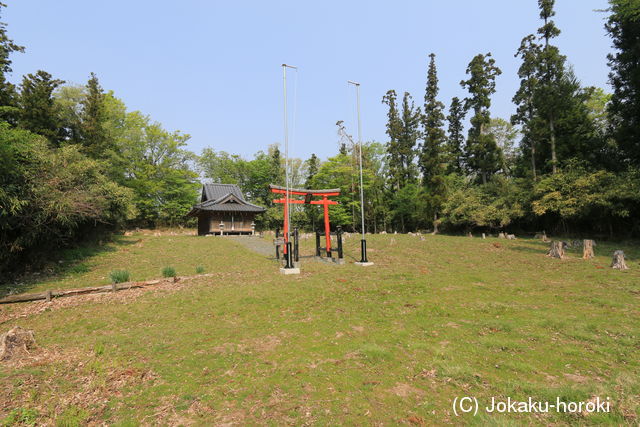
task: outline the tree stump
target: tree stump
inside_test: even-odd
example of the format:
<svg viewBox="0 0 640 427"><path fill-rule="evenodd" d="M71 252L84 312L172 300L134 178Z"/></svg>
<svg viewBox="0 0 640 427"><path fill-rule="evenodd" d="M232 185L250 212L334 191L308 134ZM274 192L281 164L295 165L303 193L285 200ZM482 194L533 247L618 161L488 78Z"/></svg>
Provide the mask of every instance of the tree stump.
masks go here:
<svg viewBox="0 0 640 427"><path fill-rule="evenodd" d="M472 233L470 232L468 232L467 235L467 237L473 237Z"/></svg>
<svg viewBox="0 0 640 427"><path fill-rule="evenodd" d="M583 243L583 259L591 259L595 256L593 248L596 245L594 241L585 239Z"/></svg>
<svg viewBox="0 0 640 427"><path fill-rule="evenodd" d="M509 240L514 240L516 239L515 235L511 234L506 235L506 238Z"/></svg>
<svg viewBox="0 0 640 427"><path fill-rule="evenodd" d="M506 237L505 233L504 232L500 232L498 235L498 238L505 239Z"/></svg>
<svg viewBox="0 0 640 427"><path fill-rule="evenodd" d="M613 258L611 267L615 269L624 270L628 269L628 268L625 261L625 255L623 251L621 250L616 250L613 254Z"/></svg>
<svg viewBox="0 0 640 427"><path fill-rule="evenodd" d="M0 361L8 361L29 355L29 350L32 350L35 346L35 341L33 332L17 326L13 328L4 334L0 335Z"/></svg>
<svg viewBox="0 0 640 427"><path fill-rule="evenodd" d="M486 234L484 233L482 233L482 239L486 239Z"/></svg>
<svg viewBox="0 0 640 427"><path fill-rule="evenodd" d="M552 241L550 247L550 249L547 255L547 256L560 259L564 258L564 252L566 244L565 242L559 241Z"/></svg>

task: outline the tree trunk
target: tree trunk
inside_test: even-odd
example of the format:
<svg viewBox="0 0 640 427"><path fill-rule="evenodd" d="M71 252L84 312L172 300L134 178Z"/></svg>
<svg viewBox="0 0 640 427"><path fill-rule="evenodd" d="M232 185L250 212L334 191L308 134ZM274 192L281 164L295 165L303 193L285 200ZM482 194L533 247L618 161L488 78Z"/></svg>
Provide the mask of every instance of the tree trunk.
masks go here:
<svg viewBox="0 0 640 427"><path fill-rule="evenodd" d="M611 267L615 269L624 270L628 269L628 268L625 261L625 255L623 251L621 250L616 250L613 255L613 258Z"/></svg>
<svg viewBox="0 0 640 427"><path fill-rule="evenodd" d="M547 255L547 256L560 259L564 258L564 253L565 243L561 241L552 241L550 247L550 249Z"/></svg>
<svg viewBox="0 0 640 427"><path fill-rule="evenodd" d="M556 138L555 134L554 121L552 117L550 117L549 120L550 135L551 151L552 174L556 174L557 170L557 166L556 145Z"/></svg>
<svg viewBox="0 0 640 427"><path fill-rule="evenodd" d="M593 240L589 240L585 239L583 242L583 259L591 259L595 256L593 248L595 246L595 242Z"/></svg>

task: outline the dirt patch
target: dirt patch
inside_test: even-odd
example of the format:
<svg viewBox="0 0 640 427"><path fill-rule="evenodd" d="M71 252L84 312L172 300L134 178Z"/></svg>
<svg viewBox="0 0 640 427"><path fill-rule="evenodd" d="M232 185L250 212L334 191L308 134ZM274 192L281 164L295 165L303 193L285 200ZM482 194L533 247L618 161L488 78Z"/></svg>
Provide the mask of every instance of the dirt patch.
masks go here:
<svg viewBox="0 0 640 427"><path fill-rule="evenodd" d="M410 396L414 395L419 397L424 395L426 393L420 389L404 383L397 383L394 387L390 389L390 392L394 394L399 397L406 398Z"/></svg>
<svg viewBox="0 0 640 427"><path fill-rule="evenodd" d="M79 295L52 299L49 303L43 300L39 301L13 304L10 308L0 307L0 325L13 320L21 319L40 314L47 311L60 309L78 306L89 303L106 303L127 304L133 302L143 295L149 293L154 293L180 290L187 285L185 279L177 282L166 281L153 286L120 290L117 292L100 293Z"/></svg>

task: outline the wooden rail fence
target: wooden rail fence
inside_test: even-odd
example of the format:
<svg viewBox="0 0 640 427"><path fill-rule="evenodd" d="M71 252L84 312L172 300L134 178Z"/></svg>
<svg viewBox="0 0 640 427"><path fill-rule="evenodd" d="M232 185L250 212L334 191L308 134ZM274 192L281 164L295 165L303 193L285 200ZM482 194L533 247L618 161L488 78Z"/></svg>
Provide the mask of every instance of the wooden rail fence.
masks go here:
<svg viewBox="0 0 640 427"><path fill-rule="evenodd" d="M178 276L171 278L159 279L136 282L126 282L117 284L113 284L101 286L88 287L65 290L49 290L38 293L10 295L0 299L0 304L35 301L40 300L50 301L55 298L95 293L114 292L130 289L141 288L166 283L173 283L201 277L208 277L214 275L209 273L192 276Z"/></svg>

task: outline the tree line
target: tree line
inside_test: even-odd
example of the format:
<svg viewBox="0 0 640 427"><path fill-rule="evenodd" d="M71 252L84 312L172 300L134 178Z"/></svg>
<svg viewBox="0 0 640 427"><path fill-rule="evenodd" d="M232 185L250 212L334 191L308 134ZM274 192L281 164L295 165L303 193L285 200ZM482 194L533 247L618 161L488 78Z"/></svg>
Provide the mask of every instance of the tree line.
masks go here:
<svg viewBox="0 0 640 427"><path fill-rule="evenodd" d="M640 8L637 0L611 0L606 28L615 49L608 59L612 92L582 85L554 42L560 31L554 23L554 0L538 0L541 27L524 37L514 55L522 61L517 73L521 84L512 98L516 112L509 119L491 116L491 103L500 69L490 52L473 56L459 85L469 93L464 99L452 98L447 106L440 100L436 56L429 54L423 103L417 107L411 94L389 90L381 99L387 107L386 141L362 144L365 224L369 232L504 230L585 233L591 235L636 235L640 234ZM186 149L189 134L167 130L140 111L129 111L113 91L105 91L93 72L85 85L71 85L42 70L24 76L17 86L6 78L11 72L12 56L25 50L8 36L6 24L0 24L0 274L31 262L40 254L127 226L188 225L185 215L198 199L200 180L239 184L249 200L268 208L257 223L264 230L282 225L282 206L273 204L268 184L284 184L284 161L276 143L249 159L207 147L199 156ZM292 186L314 188L341 188L340 204L331 207L332 224L355 231L360 229L358 150L339 122L337 154L323 161L314 154L308 159L289 159ZM292 208L292 224L309 231L322 223L318 207L305 205Z"/></svg>

